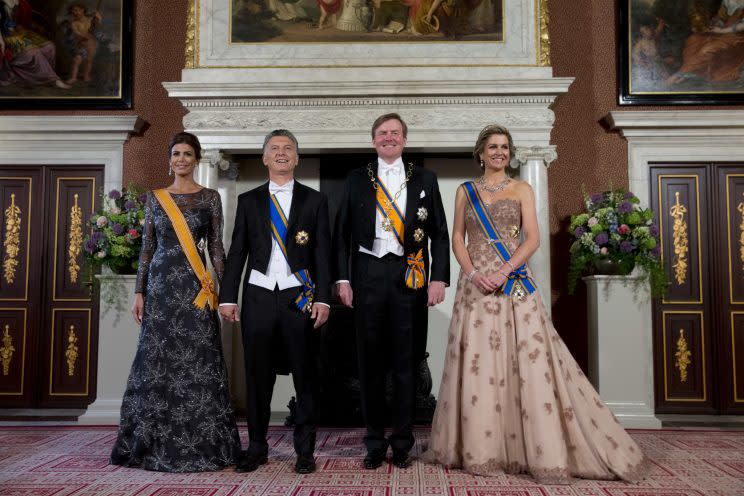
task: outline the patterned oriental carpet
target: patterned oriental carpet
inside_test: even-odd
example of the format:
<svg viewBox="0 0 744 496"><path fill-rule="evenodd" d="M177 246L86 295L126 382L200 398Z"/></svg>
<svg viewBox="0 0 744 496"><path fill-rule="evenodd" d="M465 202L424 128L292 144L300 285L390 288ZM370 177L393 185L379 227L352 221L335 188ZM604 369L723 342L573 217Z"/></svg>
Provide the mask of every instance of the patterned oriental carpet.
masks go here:
<svg viewBox="0 0 744 496"><path fill-rule="evenodd" d="M323 428L318 432L316 453L319 471L305 476L294 474L291 430L284 427L271 427L269 462L254 473L240 474L231 469L210 473L176 474L159 473L108 465L108 456L116 435L115 427L45 427L0 427L0 495L47 496L87 495L92 496L180 496L185 495L204 496L253 495L280 496L384 496L407 495L447 496L641 496L744 495L744 431L635 430L630 433L654 464L650 477L638 485L617 482L577 480L573 485L540 486L525 476L480 477L417 462L407 469L401 470L387 464L372 472L361 468L363 430L355 428ZM428 428L417 428L416 455L428 441ZM246 432L241 428L241 439L245 442Z"/></svg>

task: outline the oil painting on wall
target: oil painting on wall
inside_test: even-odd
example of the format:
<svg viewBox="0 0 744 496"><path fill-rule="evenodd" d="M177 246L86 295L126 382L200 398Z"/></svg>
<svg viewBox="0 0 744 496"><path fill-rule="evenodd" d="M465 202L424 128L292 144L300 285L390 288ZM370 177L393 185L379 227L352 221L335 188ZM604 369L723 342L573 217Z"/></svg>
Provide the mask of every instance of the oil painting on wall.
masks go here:
<svg viewBox="0 0 744 496"><path fill-rule="evenodd" d="M131 0L0 0L0 106L8 108L45 108L56 107L79 108L131 108L131 23L132 9Z"/></svg>
<svg viewBox="0 0 744 496"><path fill-rule="evenodd" d="M620 0L620 47L619 67L620 104L696 104L739 103L744 101L744 0Z"/></svg>
<svg viewBox="0 0 744 496"><path fill-rule="evenodd" d="M231 0L231 30L230 39L232 43L276 42L281 43L304 42L426 42L452 40L469 41L503 41L504 9L504 0Z"/></svg>

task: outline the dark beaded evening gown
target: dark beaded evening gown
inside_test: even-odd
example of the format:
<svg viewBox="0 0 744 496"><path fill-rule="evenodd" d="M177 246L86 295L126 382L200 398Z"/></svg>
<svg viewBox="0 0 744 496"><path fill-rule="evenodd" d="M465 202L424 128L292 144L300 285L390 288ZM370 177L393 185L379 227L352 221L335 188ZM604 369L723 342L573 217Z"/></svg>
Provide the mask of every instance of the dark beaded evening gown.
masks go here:
<svg viewBox="0 0 744 496"><path fill-rule="evenodd" d="M231 404L217 313L208 307L199 310L192 302L199 291L200 285L182 249L169 218L152 193L148 193L136 290L144 295L144 311L137 349L123 399L119 431L111 456L111 464L141 467L150 470L173 472L193 472L218 470L237 462L240 442ZM183 213L202 258L206 247L219 281L224 270L225 256L222 240L222 213L220 197L216 191L206 188L193 194L171 195Z"/></svg>

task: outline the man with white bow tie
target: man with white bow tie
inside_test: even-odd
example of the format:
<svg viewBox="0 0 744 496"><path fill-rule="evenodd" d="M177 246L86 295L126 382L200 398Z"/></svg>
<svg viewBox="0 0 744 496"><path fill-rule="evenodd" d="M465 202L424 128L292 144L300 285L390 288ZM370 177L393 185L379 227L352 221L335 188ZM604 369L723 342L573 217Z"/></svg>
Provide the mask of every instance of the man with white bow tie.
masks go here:
<svg viewBox="0 0 744 496"><path fill-rule="evenodd" d="M336 257L333 274L339 298L344 305L354 308L362 410L367 431L364 441L368 453L362 462L366 469L376 469L386 460L388 447L392 448L394 466L407 468L412 462L409 452L414 443L412 430L415 404L415 371L426 355L427 307L442 303L449 280L449 239L445 214L435 174L429 170L404 163L401 157L406 143L407 126L398 114L392 113L378 117L372 127L372 143L378 154L376 162L351 172L346 180L344 197L339 207L333 237L333 252ZM384 430L388 417L385 405L385 381L388 370L392 370L392 434L386 440ZM429 265L429 244L433 260Z"/></svg>
<svg viewBox="0 0 744 496"><path fill-rule="evenodd" d="M315 469L314 452L316 429L314 397L316 330L326 322L329 314L330 273L329 266L330 231L327 197L323 194L294 180L294 170L299 160L297 139L290 131L281 129L270 132L265 138L263 148L263 162L268 171L269 182L239 196L235 224L220 293L220 313L226 321L241 321L246 375L249 445L236 466L239 472L253 471L266 462L268 454L267 434L270 417L270 404L277 372L275 356L279 353L286 357L296 391L297 405L294 434L294 447L297 455L295 470L299 473L312 473ZM242 312L237 305L238 289L247 257L249 273L243 282Z"/></svg>

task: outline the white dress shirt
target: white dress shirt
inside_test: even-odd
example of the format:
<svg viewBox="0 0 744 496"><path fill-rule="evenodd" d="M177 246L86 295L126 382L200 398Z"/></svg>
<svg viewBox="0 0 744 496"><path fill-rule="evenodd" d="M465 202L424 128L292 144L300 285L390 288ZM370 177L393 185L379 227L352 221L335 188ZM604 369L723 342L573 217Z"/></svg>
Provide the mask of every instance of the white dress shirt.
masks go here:
<svg viewBox="0 0 744 496"><path fill-rule="evenodd" d="M392 164L388 164L383 160L378 157L378 177L384 184L393 199L402 215L405 216L407 195L407 189L405 186L396 200L395 196L405 182L406 173L404 163L400 157ZM404 256L404 250L393 231L387 231L383 229L382 222L384 218L382 213L376 207L375 235L375 239L371 250L365 248L360 246L358 251L380 258L390 253L400 256Z"/></svg>
<svg viewBox="0 0 744 496"><path fill-rule="evenodd" d="M272 246L270 258L266 273L262 273L253 268L250 273L248 283L257 286L273 291L277 286L279 290L302 286L300 282L292 273L288 263L278 244L272 235ZM275 196L287 219L289 218L292 201L292 196L294 184L294 180L291 180L280 187L272 181L269 182L269 193Z"/></svg>

